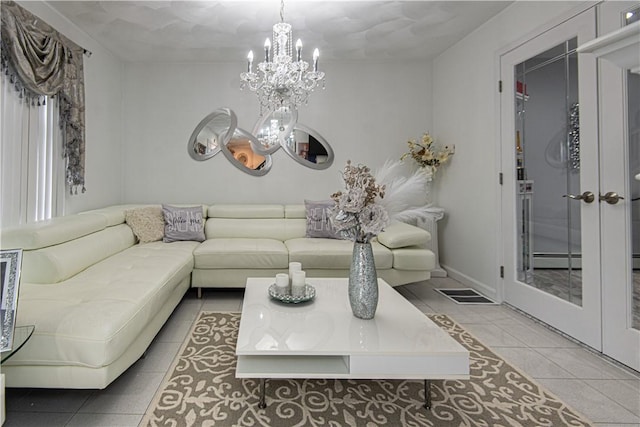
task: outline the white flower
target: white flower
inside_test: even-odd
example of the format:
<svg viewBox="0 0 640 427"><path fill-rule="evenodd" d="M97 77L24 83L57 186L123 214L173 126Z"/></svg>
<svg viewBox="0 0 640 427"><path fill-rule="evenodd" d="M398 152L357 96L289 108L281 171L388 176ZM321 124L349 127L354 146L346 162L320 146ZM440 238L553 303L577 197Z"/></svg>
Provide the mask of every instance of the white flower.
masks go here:
<svg viewBox="0 0 640 427"><path fill-rule="evenodd" d="M361 232L367 236L374 236L382 232L389 222L389 218L386 209L381 205L376 203L365 207L358 215L361 226Z"/></svg>
<svg viewBox="0 0 640 427"><path fill-rule="evenodd" d="M337 231L343 231L351 228L355 228L358 224L358 220L355 214L346 212L337 208L332 211L330 218L331 223Z"/></svg>
<svg viewBox="0 0 640 427"><path fill-rule="evenodd" d="M352 187L345 191L340 198L338 207L346 212L355 213L359 212L365 205L366 197L367 195L364 189L360 187Z"/></svg>

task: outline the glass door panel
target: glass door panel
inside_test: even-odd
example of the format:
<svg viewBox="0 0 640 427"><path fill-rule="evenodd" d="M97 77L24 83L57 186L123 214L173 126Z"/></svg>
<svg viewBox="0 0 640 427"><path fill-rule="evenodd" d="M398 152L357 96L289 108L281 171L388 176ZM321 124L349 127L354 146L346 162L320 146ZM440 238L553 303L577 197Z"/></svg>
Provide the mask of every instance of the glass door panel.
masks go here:
<svg viewBox="0 0 640 427"><path fill-rule="evenodd" d="M578 79L577 36L565 41L515 66L516 139L515 143L516 169L516 218L519 240L517 273L520 281L578 306L582 306L582 287L581 258L582 250L580 201L567 196L580 194L580 141Z"/></svg>

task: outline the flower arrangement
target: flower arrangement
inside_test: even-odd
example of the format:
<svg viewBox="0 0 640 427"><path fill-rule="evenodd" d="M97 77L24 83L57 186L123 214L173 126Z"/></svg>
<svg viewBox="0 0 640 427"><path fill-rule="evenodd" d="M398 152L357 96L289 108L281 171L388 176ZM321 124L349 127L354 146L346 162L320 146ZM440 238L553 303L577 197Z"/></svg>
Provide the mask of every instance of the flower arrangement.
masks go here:
<svg viewBox="0 0 640 427"><path fill-rule="evenodd" d="M346 188L331 195L336 205L332 210L331 221L336 230L345 238L360 243L368 243L374 237L384 230L390 221L387 211L378 201L384 197L385 187L377 184L368 167L364 166L354 166L348 160L342 175Z"/></svg>
<svg viewBox="0 0 640 427"><path fill-rule="evenodd" d="M425 132L422 136L421 141L417 142L413 139L408 140L409 151L401 156L401 161L410 156L417 163L420 168L430 173L430 175L434 175L437 170L442 164L446 163L451 156L455 153L455 147L443 146L445 147L437 152L433 144L433 139L429 133Z"/></svg>

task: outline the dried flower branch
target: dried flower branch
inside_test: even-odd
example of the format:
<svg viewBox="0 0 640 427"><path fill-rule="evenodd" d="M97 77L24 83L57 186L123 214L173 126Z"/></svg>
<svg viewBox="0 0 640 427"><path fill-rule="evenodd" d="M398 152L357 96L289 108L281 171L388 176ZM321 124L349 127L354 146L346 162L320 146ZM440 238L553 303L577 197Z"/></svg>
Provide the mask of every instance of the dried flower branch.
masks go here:
<svg viewBox="0 0 640 427"><path fill-rule="evenodd" d="M444 146L441 150L436 151L433 145L433 139L429 133L425 132L422 137L420 142L416 142L415 138L407 141L409 147L409 151L401 156L401 160L403 160L407 157L411 157L415 161L416 161L419 167L425 169L433 175L441 165L447 162L451 156L455 154L455 146Z"/></svg>

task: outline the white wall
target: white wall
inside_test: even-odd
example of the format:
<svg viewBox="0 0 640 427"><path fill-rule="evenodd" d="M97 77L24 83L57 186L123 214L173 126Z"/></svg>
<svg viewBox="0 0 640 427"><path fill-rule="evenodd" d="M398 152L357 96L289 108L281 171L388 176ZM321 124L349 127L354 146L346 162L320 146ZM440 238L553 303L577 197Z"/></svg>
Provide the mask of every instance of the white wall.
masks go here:
<svg viewBox="0 0 640 427"><path fill-rule="evenodd" d="M302 203L304 199L325 199L342 187L340 172L347 159L376 168L382 165L386 159L398 159L406 149L406 138L417 136L431 127L431 64L421 62L405 64L382 63L366 64L325 63L326 89L313 92L308 105L300 108L299 121L322 134L337 154L334 163L328 170L318 171L304 167L290 159L282 149L274 153L272 171L261 177L251 176L237 169L220 153L206 162L193 161L187 153L187 142L193 130L206 115L221 107L231 107L238 116L239 127L251 131L260 113L256 95L247 90L240 91L239 73L247 66L243 62L227 63L173 64L169 63L143 64L125 64L124 95L123 169L125 202L210 203Z"/></svg>
<svg viewBox="0 0 640 427"><path fill-rule="evenodd" d="M93 53L91 57L84 57L85 95L86 108L85 113L86 126L85 181L87 192L76 196L66 195L65 206L65 213L73 213L120 202L121 196L121 92L122 63L107 50L44 2L36 1L19 1L20 5L45 21L74 42Z"/></svg>
<svg viewBox="0 0 640 427"><path fill-rule="evenodd" d="M433 109L434 135L439 143L456 145L456 154L443 173L438 173L436 188L439 204L446 209L447 215L440 225L440 252L441 262L452 276L495 297L497 288L499 267L499 231L500 188L498 183L499 163L499 102L497 90L499 75L497 56L499 51L528 35L545 24L580 4L575 2L527 2L516 2L468 36L433 60Z"/></svg>

